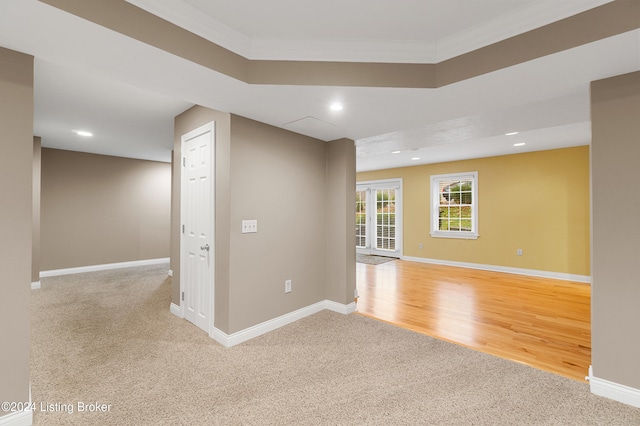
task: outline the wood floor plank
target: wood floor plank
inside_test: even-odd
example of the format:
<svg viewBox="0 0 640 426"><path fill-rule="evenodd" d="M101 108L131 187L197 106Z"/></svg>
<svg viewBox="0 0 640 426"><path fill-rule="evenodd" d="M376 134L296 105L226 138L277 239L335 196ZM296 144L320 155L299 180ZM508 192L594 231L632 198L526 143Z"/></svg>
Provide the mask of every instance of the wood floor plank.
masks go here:
<svg viewBox="0 0 640 426"><path fill-rule="evenodd" d="M488 353L581 381L585 380L591 360L590 288L587 284L454 267L397 260L378 265L357 264L356 272L359 297L357 304L358 313L375 318L428 335L460 344Z"/></svg>

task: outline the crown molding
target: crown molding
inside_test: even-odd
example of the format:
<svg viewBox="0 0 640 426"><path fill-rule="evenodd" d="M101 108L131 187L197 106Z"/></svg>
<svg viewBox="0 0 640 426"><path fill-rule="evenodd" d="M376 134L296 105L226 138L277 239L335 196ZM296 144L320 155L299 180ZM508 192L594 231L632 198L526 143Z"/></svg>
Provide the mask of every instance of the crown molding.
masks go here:
<svg viewBox="0 0 640 426"><path fill-rule="evenodd" d="M440 62L481 48L567 18L608 3L613 0L587 0L579 2L561 2L547 1L533 2L528 6L503 15L498 19L475 26L451 36L438 41L435 62Z"/></svg>
<svg viewBox="0 0 640 426"><path fill-rule="evenodd" d="M248 59L263 60L290 60L354 62L411 63L437 63L552 23L605 4L613 0L589 0L558 2L554 1L541 1L531 2L526 6L446 38L432 42L416 42L395 40L379 41L340 39L322 40L259 38L251 38L206 14L182 0L126 0L127 2Z"/></svg>
<svg viewBox="0 0 640 426"><path fill-rule="evenodd" d="M251 60L251 38L235 30L207 14L181 0L124 0L127 2L154 15L186 30L220 46Z"/></svg>
<svg viewBox="0 0 640 426"><path fill-rule="evenodd" d="M393 63L410 63L423 64L435 62L437 47L436 43L427 43L400 41L335 40L303 40L254 38L251 47L251 59L258 60L324 61L341 62L370 62Z"/></svg>

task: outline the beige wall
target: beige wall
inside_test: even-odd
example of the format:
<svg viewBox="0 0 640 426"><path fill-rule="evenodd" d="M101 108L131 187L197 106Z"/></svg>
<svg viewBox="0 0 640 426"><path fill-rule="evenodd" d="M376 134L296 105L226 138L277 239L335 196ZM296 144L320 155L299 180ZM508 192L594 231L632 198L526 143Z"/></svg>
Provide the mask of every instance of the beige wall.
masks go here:
<svg viewBox="0 0 640 426"><path fill-rule="evenodd" d="M33 57L5 49L0 48L0 132L0 217L0 267L2 271L0 282L0 299L3 303L0 313L0 401L29 401L30 317L30 298L32 238L33 119L34 115L33 96ZM0 409L0 418L7 414Z"/></svg>
<svg viewBox="0 0 640 426"><path fill-rule="evenodd" d="M640 282L637 271L639 252L637 243L640 239L640 197L638 167L640 155L640 71L630 74L593 82L591 88L592 142L593 246L592 325L592 364L595 377L634 388L640 390L640 341L638 327L640 323Z"/></svg>
<svg viewBox="0 0 640 426"><path fill-rule="evenodd" d="M325 213L326 229L326 261L327 265L326 280L326 298L344 304L349 304L354 300L355 278L355 237L355 212L356 160L354 142L348 139L341 139L327 143L327 176Z"/></svg>
<svg viewBox="0 0 640 426"><path fill-rule="evenodd" d="M325 299L324 289L325 267L324 249L325 245L324 219L325 193L326 143L238 116L232 116L231 125L231 244L230 275L231 279L229 332L235 332ZM258 219L258 232L254 234L241 234L241 219ZM284 281L292 278L293 292L284 294Z"/></svg>
<svg viewBox="0 0 640 426"><path fill-rule="evenodd" d="M355 256L353 252L353 238L344 234L354 219L345 206L352 199L355 182L355 149L353 141L324 142L241 117L227 114L197 106L176 117L175 129L172 246L172 268L174 272L172 303L179 305L180 179L180 136L211 121L216 121L215 176L216 240L214 325L217 330L231 334L327 299L346 304L352 302L355 283ZM253 234L241 234L242 219L257 219L259 232ZM342 200L329 221L327 214L329 197ZM293 292L284 294L284 281L292 279ZM327 253L344 253L342 257L327 262ZM332 277L330 290L326 278L330 272ZM328 178L328 170L332 170L336 175ZM336 148L328 155L330 146ZM329 235L334 235L328 245Z"/></svg>
<svg viewBox="0 0 640 426"><path fill-rule="evenodd" d="M40 267L42 271L93 265L169 257L170 206L171 186L171 166L165 163L50 149L44 148L42 152L41 235L41 252Z"/></svg>
<svg viewBox="0 0 640 426"><path fill-rule="evenodd" d="M589 196L589 147L579 147L495 157L361 173L356 176L359 181L395 178L403 178L404 256L500 266L586 276L590 275ZM435 238L430 237L430 175L463 172L478 171L478 192L479 238L474 240ZM523 256L517 256L517 248L523 249ZM424 249L418 249L421 242Z"/></svg>

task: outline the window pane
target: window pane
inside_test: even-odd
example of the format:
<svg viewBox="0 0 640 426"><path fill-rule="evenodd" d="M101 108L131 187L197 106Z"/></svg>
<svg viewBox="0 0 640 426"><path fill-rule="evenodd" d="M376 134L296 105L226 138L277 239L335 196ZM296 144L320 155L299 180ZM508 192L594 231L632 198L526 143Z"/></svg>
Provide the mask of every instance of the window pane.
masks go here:
<svg viewBox="0 0 640 426"><path fill-rule="evenodd" d="M433 222L432 220L433 231L444 231L454 234L460 232L477 232L473 227L475 223L476 208L475 204L477 201L474 196L474 187L477 183L477 171L464 174L442 175L433 177L431 190L433 195L432 204L432 215L438 215Z"/></svg>
<svg viewBox="0 0 640 426"><path fill-rule="evenodd" d="M472 193L470 192L464 192L462 193L461 194L461 204L471 204L472 202Z"/></svg>

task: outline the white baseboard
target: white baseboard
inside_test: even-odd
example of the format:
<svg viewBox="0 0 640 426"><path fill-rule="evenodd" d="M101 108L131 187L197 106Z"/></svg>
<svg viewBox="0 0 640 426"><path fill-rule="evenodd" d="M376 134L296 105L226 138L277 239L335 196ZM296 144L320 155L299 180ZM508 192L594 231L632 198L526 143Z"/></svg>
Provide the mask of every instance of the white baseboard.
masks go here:
<svg viewBox="0 0 640 426"><path fill-rule="evenodd" d="M160 258L156 259L150 259L144 260L123 262L107 264L86 266L62 269L45 271L40 272L40 278L47 277L66 275L89 272L103 271L105 270L125 268L169 263L169 258Z"/></svg>
<svg viewBox="0 0 640 426"><path fill-rule="evenodd" d="M27 410L25 411L20 411L12 412L6 415L1 415L4 411L0 411L0 426L31 426L33 423L33 410ZM32 403L31 386L31 382L29 385L29 403Z"/></svg>
<svg viewBox="0 0 640 426"><path fill-rule="evenodd" d="M404 260L425 263L467 268L514 274L528 276L556 279L561 280L591 284L591 276L553 272L520 268L481 264L434 259L406 256L401 259Z"/></svg>
<svg viewBox="0 0 640 426"><path fill-rule="evenodd" d="M32 290L36 290L41 288L41 283L40 281L36 281L31 283L31 288Z"/></svg>
<svg viewBox="0 0 640 426"><path fill-rule="evenodd" d="M33 423L33 412L29 410L30 411L24 411L14 412L0 417L0 426L31 426Z"/></svg>
<svg viewBox="0 0 640 426"><path fill-rule="evenodd" d="M355 303L351 303L347 305L340 304L329 300L325 300L306 307L256 325L235 333L229 335L215 328L210 335L216 341L226 347L231 347L244 342L281 327L323 310L330 310L344 314L348 314L355 311Z"/></svg>
<svg viewBox="0 0 640 426"><path fill-rule="evenodd" d="M325 309L333 311L342 314L347 315L352 313L356 311L356 304L357 303L353 302L347 305L341 304L333 301L325 300L326 305Z"/></svg>
<svg viewBox="0 0 640 426"><path fill-rule="evenodd" d="M180 306L177 305L173 303L171 303L170 306L170 312L176 316L180 318L182 318L184 317L181 310Z"/></svg>
<svg viewBox="0 0 640 426"><path fill-rule="evenodd" d="M589 376L588 378L591 392L596 395L601 396L629 405L640 408L640 390L599 378L593 376L591 365L589 368Z"/></svg>

